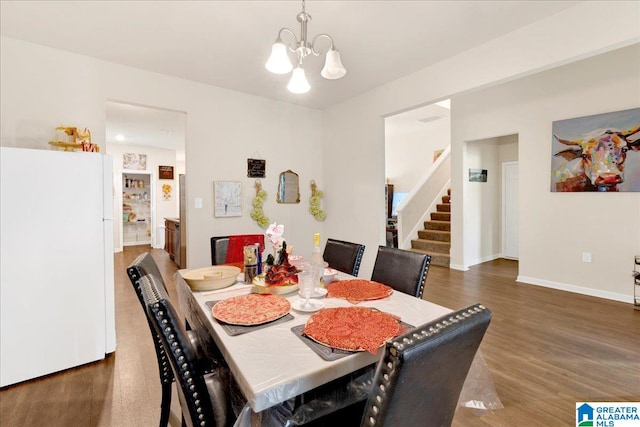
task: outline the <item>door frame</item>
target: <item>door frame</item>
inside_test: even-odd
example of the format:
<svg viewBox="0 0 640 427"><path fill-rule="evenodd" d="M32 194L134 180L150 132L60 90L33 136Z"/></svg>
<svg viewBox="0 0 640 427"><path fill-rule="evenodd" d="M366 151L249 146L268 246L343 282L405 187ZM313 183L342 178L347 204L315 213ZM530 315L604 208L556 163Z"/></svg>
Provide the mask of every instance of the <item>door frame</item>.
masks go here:
<svg viewBox="0 0 640 427"><path fill-rule="evenodd" d="M518 260L519 258L519 247L517 257L507 256L506 252L507 242L507 205L506 201L507 199L506 195L507 189L506 171L508 167L514 166L518 166L518 176L519 174L519 161L508 161L502 163L502 209L501 228L502 232L501 245L501 251L504 258ZM516 203L516 210L519 209L519 205L520 204ZM516 228L516 233L520 231Z"/></svg>

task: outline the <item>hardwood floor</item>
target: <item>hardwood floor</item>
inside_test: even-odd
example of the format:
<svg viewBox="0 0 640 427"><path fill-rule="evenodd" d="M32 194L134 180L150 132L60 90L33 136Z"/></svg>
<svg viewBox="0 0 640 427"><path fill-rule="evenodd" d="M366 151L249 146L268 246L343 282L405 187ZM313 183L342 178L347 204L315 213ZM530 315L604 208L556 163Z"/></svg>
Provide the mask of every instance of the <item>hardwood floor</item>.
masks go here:
<svg viewBox="0 0 640 427"><path fill-rule="evenodd" d="M477 426L510 427L526 425L543 426L575 426L575 402L580 401L640 401L640 313L627 304L516 283L517 261L495 260L462 272L435 266L430 268L424 299L455 309L481 302L494 312L493 320L481 346L481 351L489 367L495 387L504 407L481 416L469 409L459 409L452 424L457 427ZM0 426L23 427L114 426L149 427L158 425L161 394L155 355L146 320L125 272L126 266L140 253L149 250L149 246L135 246L115 255L117 351L107 359L0 390ZM151 250L174 299L175 267L163 250ZM175 394L170 425L179 426L179 409Z"/></svg>

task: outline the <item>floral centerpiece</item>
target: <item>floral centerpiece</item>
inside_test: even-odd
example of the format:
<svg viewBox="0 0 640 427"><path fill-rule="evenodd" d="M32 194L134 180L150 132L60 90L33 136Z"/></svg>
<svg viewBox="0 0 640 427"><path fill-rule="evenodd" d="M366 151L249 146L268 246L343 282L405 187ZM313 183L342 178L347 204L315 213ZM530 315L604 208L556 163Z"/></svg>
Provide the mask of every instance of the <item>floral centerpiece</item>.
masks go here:
<svg viewBox="0 0 640 427"><path fill-rule="evenodd" d="M268 254L266 258L266 265L273 266L279 260L280 256L280 252L284 249L286 254L286 241L283 236L284 232L284 225L274 222L268 226L265 234L268 239L271 243L272 253ZM265 249L266 251L266 244Z"/></svg>
<svg viewBox="0 0 640 427"><path fill-rule="evenodd" d="M256 277L254 281L263 286L288 286L297 285L298 281L297 273L297 269L289 263L288 256L293 247L287 247L286 242L283 236L284 232L284 225L275 223L269 225L265 234L267 238L271 243L271 248L273 252L267 255L266 259L265 274Z"/></svg>

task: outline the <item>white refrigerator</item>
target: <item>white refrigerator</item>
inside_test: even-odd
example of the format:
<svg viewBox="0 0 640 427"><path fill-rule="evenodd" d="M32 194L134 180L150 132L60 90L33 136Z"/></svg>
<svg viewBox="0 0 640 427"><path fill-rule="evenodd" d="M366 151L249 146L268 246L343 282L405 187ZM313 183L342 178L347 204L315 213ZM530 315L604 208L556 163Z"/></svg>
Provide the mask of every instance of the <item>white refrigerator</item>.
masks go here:
<svg viewBox="0 0 640 427"><path fill-rule="evenodd" d="M113 170L111 157L97 153L69 152L0 147L0 387L6 386L102 359L115 350L114 272L113 235Z"/></svg>

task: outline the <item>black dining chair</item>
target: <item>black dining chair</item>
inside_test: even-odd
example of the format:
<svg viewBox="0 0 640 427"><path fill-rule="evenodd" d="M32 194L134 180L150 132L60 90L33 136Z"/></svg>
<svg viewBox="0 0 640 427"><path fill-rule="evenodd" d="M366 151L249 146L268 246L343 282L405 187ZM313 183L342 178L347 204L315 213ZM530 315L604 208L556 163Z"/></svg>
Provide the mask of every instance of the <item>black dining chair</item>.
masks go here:
<svg viewBox="0 0 640 427"><path fill-rule="evenodd" d="M196 351L183 324L179 320L179 316L174 307L171 303L166 292L153 275L146 275L138 281L142 294L149 320L160 339L160 343L169 361L169 365L176 380L178 395L182 411L182 426L195 427L213 426L218 427L231 427L235 421L229 397L229 372L222 368L203 369L203 360L199 359Z"/></svg>
<svg viewBox="0 0 640 427"><path fill-rule="evenodd" d="M211 265L218 265L231 263L236 264L241 263L245 260L242 251L244 246L259 243L261 253L264 249L264 234L245 234L243 235L221 236L215 236L210 238L211 256Z"/></svg>
<svg viewBox="0 0 640 427"><path fill-rule="evenodd" d="M126 271L138 298L144 312L153 340L157 359L162 390L161 411L160 422L159 427L165 427L168 425L172 393L172 384L175 380L166 355L160 341L160 338L155 331L147 315L146 308L139 282L141 278L147 275L154 275L156 286L159 287L166 293L166 287L158 267L155 261L149 252L140 255L128 266Z"/></svg>
<svg viewBox="0 0 640 427"><path fill-rule="evenodd" d="M372 273L371 280L377 282L387 285L398 291L420 298L422 297L431 259L430 255L394 248L379 246L377 255Z"/></svg>
<svg viewBox="0 0 640 427"><path fill-rule="evenodd" d="M319 427L339 425L369 427L423 427L446 427L451 425L461 391L472 362L491 320L492 312L479 303L436 319L416 328L387 342L383 353L376 366L372 387L366 400L329 414L307 425L311 427Z"/></svg>
<svg viewBox="0 0 640 427"><path fill-rule="evenodd" d="M324 261L328 263L329 267L333 268L337 270L351 275L357 277L365 248L364 245L329 238L327 240L323 254Z"/></svg>

